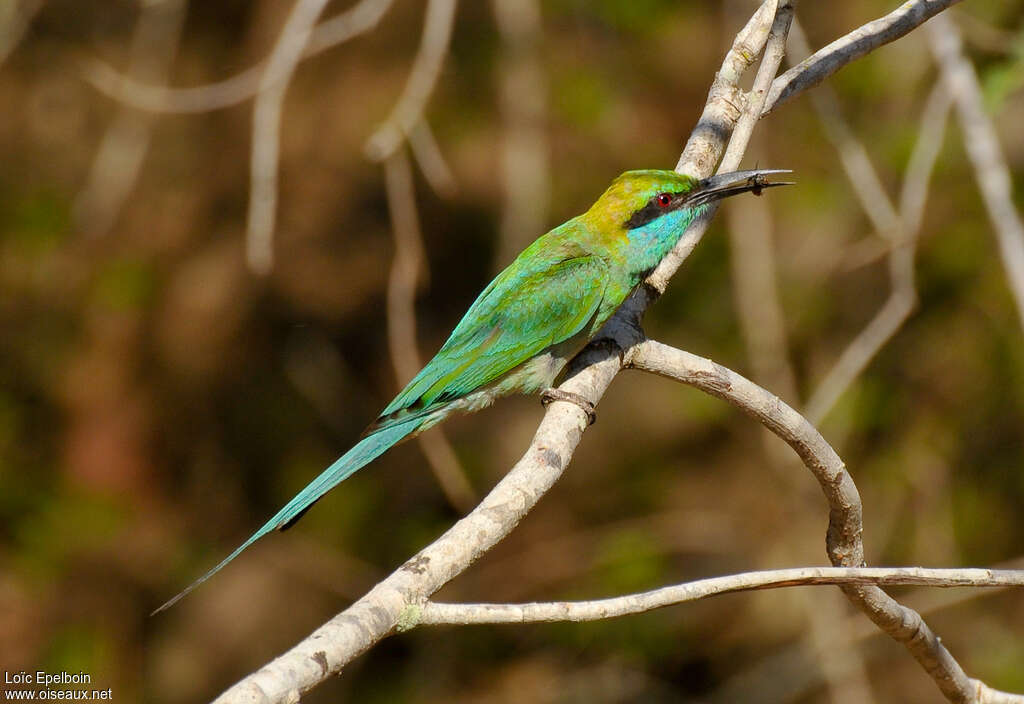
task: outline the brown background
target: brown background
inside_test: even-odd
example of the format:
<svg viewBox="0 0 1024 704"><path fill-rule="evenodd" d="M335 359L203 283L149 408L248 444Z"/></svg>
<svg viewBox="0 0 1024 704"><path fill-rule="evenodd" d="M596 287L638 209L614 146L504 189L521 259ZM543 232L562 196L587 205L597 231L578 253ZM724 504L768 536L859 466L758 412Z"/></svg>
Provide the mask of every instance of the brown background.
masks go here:
<svg viewBox="0 0 1024 704"><path fill-rule="evenodd" d="M0 538L0 669L84 670L120 701L189 702L207 699L304 636L457 519L414 443L395 450L321 501L293 532L267 538L168 614L146 615L237 544L351 443L398 389L387 350L384 292L393 249L382 168L363 156L363 144L400 95L422 29L422 4L398 0L375 31L302 63L285 100L275 270L266 278L247 272L244 256L252 103L191 115L147 116L121 107L82 77L93 59L128 68L139 8L127 1L50 0L0 67ZM864 496L868 558L875 565L988 566L1020 557L1024 515L1024 349L1021 326L955 119L951 120L934 175L916 266L920 306L820 426L849 466ZM754 423L715 399L634 372L618 377L564 479L510 537L440 594L446 600L533 600L598 597L750 569L824 563L826 509L810 476ZM591 624L427 629L388 639L308 697L309 702L515 702L838 701L823 684L823 671L854 701L933 701L939 693L903 649L871 631L829 587L733 595L635 617ZM749 12L744 3L544 1L537 52L546 100L540 123L551 162L549 204L534 202L530 215L549 228L586 208L619 171L674 165L726 46ZM795 390L758 379L798 408L888 295L884 241L874 234L806 96L781 108L760 125L745 164L793 168L799 185L725 208L768 207ZM459 7L450 53L426 115L458 184L456 194L441 198L416 176L428 263L416 303L421 355L431 354L517 243L499 241L503 194L499 154L506 125L499 94L507 54L488 3L466 2ZM925 97L938 78L921 31L841 71L830 83L892 197L897 196ZM735 306L732 264L751 253L730 248L724 212L646 320L650 335L756 377L756 353L745 345ZM1004 690L1024 691L1024 605L1020 594L916 591L906 599L920 608L970 674ZM227 78L270 52L291 3L228 1L190 3L169 80L182 87ZM971 0L955 12L1012 171L1024 164L1024 39L1020 1ZM526 447L542 411L536 399L508 399L489 411L444 426L475 491L486 492ZM113 186L91 175L102 140L120 120L150 137L136 181L107 224L96 204ZM815 47L895 7L895 2L804 3L799 15ZM846 653L859 658L871 688L867 699L848 676ZM966 600L940 609L928 606L951 596Z"/></svg>

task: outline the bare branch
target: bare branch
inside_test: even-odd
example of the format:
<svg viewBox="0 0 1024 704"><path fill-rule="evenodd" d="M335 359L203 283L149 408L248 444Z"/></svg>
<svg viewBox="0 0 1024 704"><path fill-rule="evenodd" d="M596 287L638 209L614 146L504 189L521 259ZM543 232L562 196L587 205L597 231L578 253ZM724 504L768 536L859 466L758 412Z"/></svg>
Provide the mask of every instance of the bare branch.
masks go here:
<svg viewBox="0 0 1024 704"><path fill-rule="evenodd" d="M942 16L929 25L927 33L932 52L940 68L943 80L952 92L963 132L965 147L975 170L975 176L991 221L995 230L1008 281L1021 321L1024 326L1024 225L1013 204L1011 176L1000 150L993 123L985 111L981 89L972 65L963 55L960 38L955 26L949 18Z"/></svg>
<svg viewBox="0 0 1024 704"><path fill-rule="evenodd" d="M830 559L835 566L864 567L862 509L859 494L842 461L820 434L807 420L779 399L736 373L713 362L651 340L647 340L632 347L626 355L626 363L633 367L693 386L733 404L760 422L791 446L818 481L831 508L826 543ZM876 586L842 585L843 593L881 629L898 642L902 643L934 680L948 700L955 702L977 702L977 693L988 686L969 677L917 612L900 604ZM1005 701L1024 702L1024 696L997 693Z"/></svg>
<svg viewBox="0 0 1024 704"><path fill-rule="evenodd" d="M122 106L106 131L92 163L87 184L77 196L74 205L75 217L80 227L91 236L101 236L111 229L132 191L150 144L153 116ZM159 83L165 82L177 51L186 12L186 0L160 0L140 3L139 17L133 34L128 73L143 80Z"/></svg>
<svg viewBox="0 0 1024 704"><path fill-rule="evenodd" d="M259 94L254 107L249 202L246 247L246 258L250 268L257 274L268 274L273 266L272 240L276 223L278 187L278 166L280 143L280 127L284 96L294 71L311 36L312 28L329 0L297 0L295 5L268 60L267 68L260 81Z"/></svg>
<svg viewBox="0 0 1024 704"><path fill-rule="evenodd" d="M425 257L417 214L411 168L405 150L400 148L384 162L387 195L395 241L395 254L387 286L387 318L389 350L399 383L403 385L413 378L422 366L418 350L414 304L418 274L423 265ZM443 492L451 505L461 512L469 512L477 499L450 445L440 428L419 436L420 445Z"/></svg>
<svg viewBox="0 0 1024 704"><path fill-rule="evenodd" d="M960 0L910 0L889 14L864 25L831 43L775 79L767 99L764 112L770 112L783 103L826 79L845 65L886 44L898 39L929 19Z"/></svg>
<svg viewBox="0 0 1024 704"><path fill-rule="evenodd" d="M84 78L98 90L121 102L141 110L172 113L200 113L233 106L255 96L259 91L268 62L261 62L227 79L209 84L186 88L173 88L142 81L130 75L122 74L105 62L93 60L83 68ZM375 28L392 4L394 0L363 0L314 28L302 53L302 58L308 58ZM284 77L278 75L267 78L267 83L273 83Z"/></svg>
<svg viewBox="0 0 1024 704"><path fill-rule="evenodd" d="M999 570L968 568L952 569L935 569L916 567L873 568L823 567L803 567L752 572L704 579L660 588L645 592L598 600L516 604L467 604L428 602L421 607L415 625L525 623L548 622L577 622L598 620L645 612L660 608L733 592L801 586L824 585L926 586L933 587L991 587L1024 586L1024 570Z"/></svg>
<svg viewBox="0 0 1024 704"><path fill-rule="evenodd" d="M736 308L741 330L756 379L783 398L796 402L799 398L794 374L788 359L784 314L776 292L774 255L768 199L748 198L730 204L726 209ZM826 656L819 658L818 669L825 673L828 689L827 698L836 704L860 704L871 700L869 680L860 651L847 647L842 634L835 632L831 613L841 607L842 594L830 590L826 593L803 593L799 602L804 613L806 637L815 641L828 640L835 645ZM793 511L809 511L813 497L811 489L793 469L790 454L764 429L762 436L768 465L789 489L786 494ZM752 129L755 117L761 117L762 104L745 116ZM800 29L794 17L790 29L790 36ZM774 74L767 76L768 85L762 84L761 89L767 90Z"/></svg>
<svg viewBox="0 0 1024 704"><path fill-rule="evenodd" d="M427 7L420 47L411 72L401 96L387 119L366 142L365 151L368 157L376 161L387 159L421 120L423 112L437 82L448 47L455 16L456 0L429 0Z"/></svg>

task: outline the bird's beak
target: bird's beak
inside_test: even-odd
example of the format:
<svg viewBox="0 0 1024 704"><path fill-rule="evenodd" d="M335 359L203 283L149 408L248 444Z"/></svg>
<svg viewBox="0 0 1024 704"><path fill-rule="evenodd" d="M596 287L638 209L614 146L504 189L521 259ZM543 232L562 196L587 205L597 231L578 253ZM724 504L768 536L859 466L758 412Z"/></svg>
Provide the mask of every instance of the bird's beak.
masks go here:
<svg viewBox="0 0 1024 704"><path fill-rule="evenodd" d="M770 182L766 180L768 175L792 172L787 169L755 169L718 174L700 181L698 187L688 193L682 204L687 207L693 207L749 191L759 196L763 189L780 186L793 185L794 182Z"/></svg>

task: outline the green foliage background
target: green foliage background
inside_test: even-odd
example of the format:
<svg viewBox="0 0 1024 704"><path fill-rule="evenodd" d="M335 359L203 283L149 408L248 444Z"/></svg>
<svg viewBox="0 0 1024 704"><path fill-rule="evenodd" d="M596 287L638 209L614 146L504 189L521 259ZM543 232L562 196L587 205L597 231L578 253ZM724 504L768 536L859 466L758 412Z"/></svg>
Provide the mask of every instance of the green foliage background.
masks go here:
<svg viewBox="0 0 1024 704"><path fill-rule="evenodd" d="M170 613L146 615L226 553L346 447L398 389L387 354L383 300L392 247L381 169L362 157L362 143L387 114L406 78L422 22L422 3L399 0L376 31L303 63L285 101L276 270L261 280L243 267L252 103L210 113L158 117L137 185L110 233L91 233L75 204L104 133L121 108L81 79L83 60L97 57L124 67L138 7L128 1L49 0L0 73L0 426L0 669L87 671L119 701L188 702L207 699L303 637L456 520L414 443L397 449L321 501L295 530L265 540ZM1021 556L1024 512L1024 344L994 239L953 119L934 175L917 264L920 306L821 426L847 463L865 498L867 558L875 565L988 566ZM441 593L443 600L536 600L598 597L747 569L824 563L825 507L810 476L752 422L715 399L629 372L616 381L563 480L506 541ZM592 624L427 629L390 638L308 697L308 702L527 702L828 701L810 624L863 658L876 702L933 701L939 693L906 653L880 636L858 639L866 623L829 589L739 594L636 617ZM744 3L548 0L539 52L548 83L552 226L581 211L624 169L674 166L726 46L748 12ZM747 163L793 168L798 187L769 192L780 291L800 398L785 399L797 407L889 294L884 259L854 262L879 246L805 96L783 107L760 125ZM503 48L488 3L462 3L449 58L427 115L460 185L446 200L416 182L430 274L417 299L421 354L432 354L495 269L503 187L498 176L503 125L496 92ZM897 194L922 105L937 76L920 31L844 69L830 82L891 193ZM751 375L734 305L728 241L721 216L646 321L650 335ZM1018 0L968 0L957 11L1024 208L1024 5ZM267 54L291 3L234 0L190 4L172 83L193 85L230 76ZM1000 688L1024 692L1024 601L1019 593L985 593L925 614L970 674ZM526 447L542 411L536 399L514 399L445 426L477 492L487 491ZM894 2L804 3L798 14L816 47L895 7ZM915 591L910 602L924 608L948 595Z"/></svg>

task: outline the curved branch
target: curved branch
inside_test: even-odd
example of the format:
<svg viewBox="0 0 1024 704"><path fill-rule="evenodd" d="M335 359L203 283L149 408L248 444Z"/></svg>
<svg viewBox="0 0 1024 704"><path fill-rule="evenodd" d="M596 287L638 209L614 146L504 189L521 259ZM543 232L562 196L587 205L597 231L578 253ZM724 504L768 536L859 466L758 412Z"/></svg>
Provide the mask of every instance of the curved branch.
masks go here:
<svg viewBox="0 0 1024 704"><path fill-rule="evenodd" d="M426 602L417 613L415 626L590 621L635 614L728 593L799 586L830 585L869 585L884 586L911 585L937 587L993 587L1024 586L1024 570L958 569L934 569L914 567L871 568L827 567L805 567L751 572L698 580L639 593L598 600L515 604L469 604Z"/></svg>
<svg viewBox="0 0 1024 704"><path fill-rule="evenodd" d="M791 446L818 481L831 507L826 542L829 558L835 566L860 567L864 565L862 509L859 494L842 461L820 434L805 418L775 396L736 373L711 361L651 340L647 340L629 350L626 361L630 366L693 386L730 403L753 417ZM842 585L843 591L879 628L904 645L932 678L951 702L977 701L976 693L987 686L969 677L917 612L900 604L876 586ZM1024 697L1000 693L1007 701L1024 702Z"/></svg>

